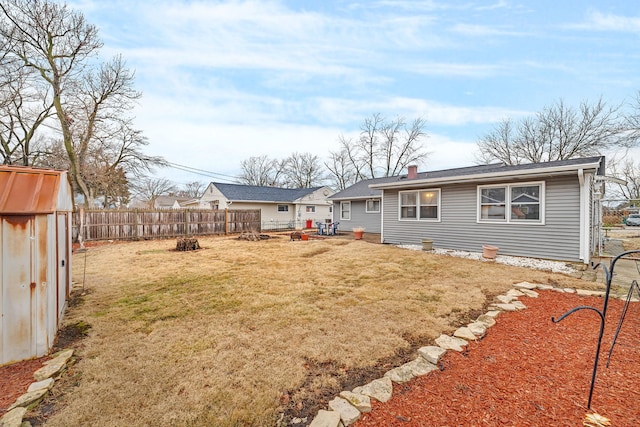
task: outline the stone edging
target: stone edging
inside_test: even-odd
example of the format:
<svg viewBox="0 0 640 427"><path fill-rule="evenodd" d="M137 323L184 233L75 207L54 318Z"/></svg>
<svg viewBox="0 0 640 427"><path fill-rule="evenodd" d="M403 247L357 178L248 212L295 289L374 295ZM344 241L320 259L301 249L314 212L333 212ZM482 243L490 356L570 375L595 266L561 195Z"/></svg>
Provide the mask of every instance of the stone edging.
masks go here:
<svg viewBox="0 0 640 427"><path fill-rule="evenodd" d="M509 290L505 295L500 295L496 297L497 302L490 305L488 311L466 326L460 327L450 336L443 334L435 340L437 346L428 346L420 348L416 359L386 372L383 377L351 391L343 391L328 404L328 410L320 410L308 427L343 427L351 425L359 419L362 413L370 412L372 408L371 403L372 398L385 403L392 397L393 383L404 383L417 376L421 376L438 369L437 364L439 360L448 350L461 352L470 340L476 340L482 338L488 329L496 323L495 319L502 311L516 311L528 308L518 298L522 296L537 298L538 294L534 289L573 293L584 296L597 296L604 297L605 291L592 291L569 288L556 288L550 285L534 284L526 282L522 282L514 285L514 289ZM301 424L304 420L294 419L291 425Z"/></svg>
<svg viewBox="0 0 640 427"><path fill-rule="evenodd" d="M23 418L27 411L37 406L53 386L54 382L54 375L56 377L66 369L74 351L73 349L66 349L52 355L52 359L44 362L44 366L34 372L34 381L28 388L26 393L22 395L10 406L5 414L0 419L0 427L21 427Z"/></svg>

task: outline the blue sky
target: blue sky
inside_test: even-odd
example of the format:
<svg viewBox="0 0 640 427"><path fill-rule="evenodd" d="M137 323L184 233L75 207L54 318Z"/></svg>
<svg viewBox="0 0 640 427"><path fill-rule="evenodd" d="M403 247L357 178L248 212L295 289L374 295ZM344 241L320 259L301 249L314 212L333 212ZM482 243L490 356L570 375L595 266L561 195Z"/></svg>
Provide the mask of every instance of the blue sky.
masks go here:
<svg viewBox="0 0 640 427"><path fill-rule="evenodd" d="M163 156L172 162L231 176L239 174L241 161L253 155L283 158L294 152L310 152L325 160L330 150L337 150L339 135L356 136L363 119L378 111L387 117L426 118L428 138L424 141L430 157L420 171L472 165L477 141L503 119L530 115L559 100L576 107L580 101L602 99L613 104L628 102L640 89L640 5L635 1L419 1L397 0L365 1L182 1L82 0L69 3L98 27L105 46L100 53L106 58L120 53L136 72L136 88L144 93L136 112L136 124L150 140L149 153ZM218 180L166 168L156 174L178 182Z"/></svg>

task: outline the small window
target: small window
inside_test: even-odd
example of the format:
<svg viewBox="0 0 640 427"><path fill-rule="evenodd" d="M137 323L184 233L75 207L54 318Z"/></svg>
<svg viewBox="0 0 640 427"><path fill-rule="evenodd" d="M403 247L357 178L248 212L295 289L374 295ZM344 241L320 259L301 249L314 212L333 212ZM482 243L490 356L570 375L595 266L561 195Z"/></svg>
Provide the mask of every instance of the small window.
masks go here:
<svg viewBox="0 0 640 427"><path fill-rule="evenodd" d="M478 187L479 201L479 211L478 218L480 222L530 222L543 223L543 205L544 183L527 183L525 184L509 184Z"/></svg>
<svg viewBox="0 0 640 427"><path fill-rule="evenodd" d="M277 208L278 212L288 212L289 210L289 206L287 205L277 205Z"/></svg>
<svg viewBox="0 0 640 427"><path fill-rule="evenodd" d="M351 202L341 202L340 205L340 219L343 220L350 220L350 212Z"/></svg>
<svg viewBox="0 0 640 427"><path fill-rule="evenodd" d="M306 206L306 213L315 213L315 206Z"/></svg>
<svg viewBox="0 0 640 427"><path fill-rule="evenodd" d="M371 199L366 201L366 213L379 213L380 211L380 200L378 199Z"/></svg>
<svg viewBox="0 0 640 427"><path fill-rule="evenodd" d="M431 220L440 221L440 189L427 189L429 190L409 191L399 192L400 206L400 220L423 220L427 221Z"/></svg>

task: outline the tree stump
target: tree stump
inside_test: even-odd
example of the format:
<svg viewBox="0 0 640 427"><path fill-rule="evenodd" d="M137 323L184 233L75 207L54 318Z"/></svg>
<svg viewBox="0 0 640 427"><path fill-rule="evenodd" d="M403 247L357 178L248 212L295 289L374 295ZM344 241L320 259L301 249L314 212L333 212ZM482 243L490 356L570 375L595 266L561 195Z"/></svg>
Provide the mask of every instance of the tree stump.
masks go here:
<svg viewBox="0 0 640 427"><path fill-rule="evenodd" d="M179 237L177 240L176 250L181 251L189 251L196 250L201 248L197 239L192 237Z"/></svg>

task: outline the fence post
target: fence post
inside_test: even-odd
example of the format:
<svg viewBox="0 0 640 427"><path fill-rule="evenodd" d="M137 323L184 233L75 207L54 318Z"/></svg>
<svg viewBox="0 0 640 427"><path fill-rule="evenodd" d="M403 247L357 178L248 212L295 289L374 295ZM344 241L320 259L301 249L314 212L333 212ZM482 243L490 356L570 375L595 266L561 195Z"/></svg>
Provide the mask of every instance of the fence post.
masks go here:
<svg viewBox="0 0 640 427"><path fill-rule="evenodd" d="M189 222L190 216L190 211L191 210L187 209L185 211L184 209L185 219L185 235L188 236L190 235L189 230L189 226L190 220Z"/></svg>
<svg viewBox="0 0 640 427"><path fill-rule="evenodd" d="M134 222L133 226L134 230L134 234L133 236L135 241L139 240L138 233L138 217L139 211L138 209L134 209L133 213L134 215Z"/></svg>
<svg viewBox="0 0 640 427"><path fill-rule="evenodd" d="M229 233L229 215L228 208L225 208L225 235L228 235Z"/></svg>

